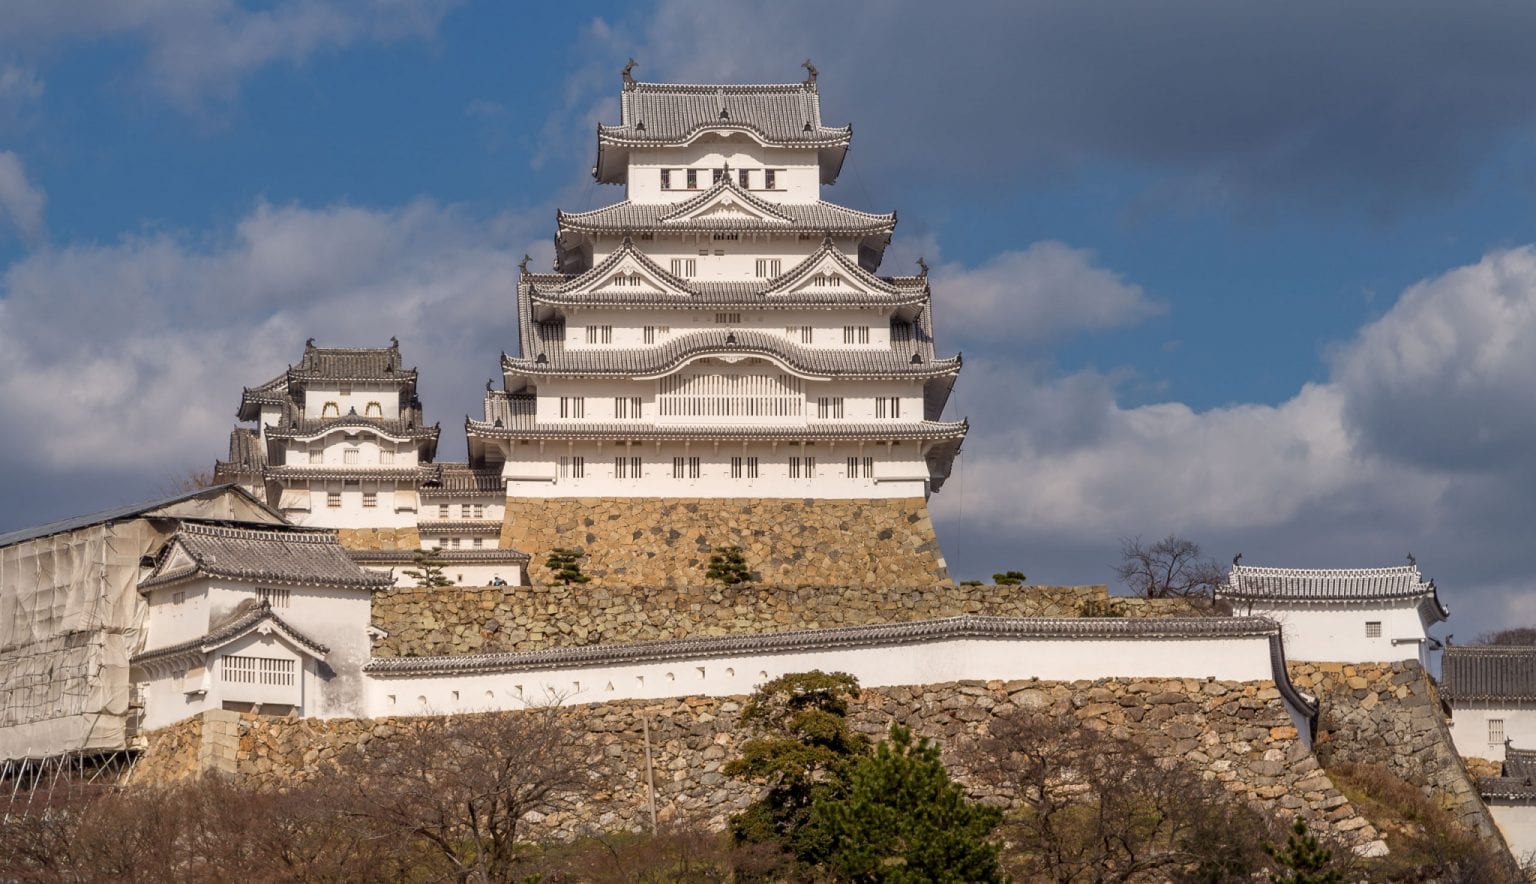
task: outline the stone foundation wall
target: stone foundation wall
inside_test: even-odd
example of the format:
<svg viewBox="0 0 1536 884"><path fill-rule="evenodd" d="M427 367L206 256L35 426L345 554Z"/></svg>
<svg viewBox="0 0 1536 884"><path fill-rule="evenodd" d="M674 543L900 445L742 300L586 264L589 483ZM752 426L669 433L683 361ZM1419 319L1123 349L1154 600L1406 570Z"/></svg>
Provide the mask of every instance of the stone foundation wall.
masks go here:
<svg viewBox="0 0 1536 884"><path fill-rule="evenodd" d="M1295 686L1319 698L1321 714L1315 746L1318 756L1329 763L1346 761L1381 765L1422 788L1467 827L1484 837L1504 843L1466 768L1454 748L1434 686L1416 660L1389 663L1355 664L1320 662L1292 662L1287 665Z"/></svg>
<svg viewBox="0 0 1536 884"><path fill-rule="evenodd" d="M373 645L374 656L424 656L541 649L550 647L903 622L968 614L1019 617L1076 617L1083 602L1107 599L1106 586L959 586L954 584L821 587L767 585L644 587L557 584L537 587L500 587L398 588L377 594L373 599L372 624L388 634ZM1124 616L1179 616L1194 613L1186 601L1175 599L1116 599Z"/></svg>
<svg viewBox="0 0 1536 884"><path fill-rule="evenodd" d="M922 498L839 500L760 498L577 498L521 499L507 499L500 544L532 555L529 572L533 584L546 583L549 573L543 564L551 548L576 546L585 550L584 572L598 585L682 585L701 582L710 555L716 547L742 546L748 565L764 583L824 586L919 585L950 580L926 505Z"/></svg>
<svg viewBox="0 0 1536 884"><path fill-rule="evenodd" d="M949 769L980 798L989 795L968 779L962 750L987 729L993 717L1022 708L1054 715L1074 714L1089 727L1107 727L1117 736L1134 739L1160 758L1179 759L1233 792L1284 817L1299 813L1315 828L1357 846L1373 845L1379 834L1336 789L1297 735L1272 684L1177 679L1074 681L969 682L866 690L852 705L849 718L859 731L879 738L896 721L941 742ZM595 790L572 810L552 814L538 822L544 833L568 837L598 828L640 830L646 823L645 756L641 716L649 719L660 817L700 820L716 827L759 795L759 788L723 775L721 770L750 735L738 723L743 697L618 702L569 708L573 748L593 773ZM350 747L389 738L398 724L390 719L362 720L266 719L246 714L238 719L238 773L269 783L305 778ZM184 766L155 761L153 747L143 770L171 774ZM1011 804L1013 796L999 792L990 796ZM170 740L153 742L154 747L171 747Z"/></svg>
<svg viewBox="0 0 1536 884"><path fill-rule="evenodd" d="M211 771L234 772L238 766L241 714L220 710L211 710L146 735L146 749L135 764L130 781L136 783L170 781Z"/></svg>
<svg viewBox="0 0 1536 884"><path fill-rule="evenodd" d="M420 535L415 527L406 528L338 528L338 540L342 546L349 549L368 550L421 549Z"/></svg>

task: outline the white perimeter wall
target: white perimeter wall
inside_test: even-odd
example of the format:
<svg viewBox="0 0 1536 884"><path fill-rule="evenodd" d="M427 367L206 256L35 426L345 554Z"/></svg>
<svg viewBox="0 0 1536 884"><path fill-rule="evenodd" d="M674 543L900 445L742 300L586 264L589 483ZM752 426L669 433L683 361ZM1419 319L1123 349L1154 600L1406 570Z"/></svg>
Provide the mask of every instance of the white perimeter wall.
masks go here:
<svg viewBox="0 0 1536 884"><path fill-rule="evenodd" d="M1359 663L1416 660L1427 666L1425 642L1426 633L1419 615L1416 601L1392 605L1367 606L1346 604L1295 606L1234 602L1234 614L1269 617L1282 625L1286 657L1291 660ZM1367 621L1381 622L1380 638L1367 637Z"/></svg>
<svg viewBox="0 0 1536 884"><path fill-rule="evenodd" d="M412 677L377 674L368 679L368 713L372 716L409 715L523 708L557 699L566 704L692 696L727 696L749 694L756 686L785 674L816 669L851 673L866 687L944 683L959 680L1011 680L1035 678L1051 681L1110 678L1211 678L1236 681L1268 681L1273 679L1267 636L1197 639L948 639L923 643L763 654L749 654L618 665L552 667L512 672Z"/></svg>
<svg viewBox="0 0 1536 884"><path fill-rule="evenodd" d="M1536 804L1521 804L1505 803L1496 799L1488 802L1488 807L1499 829L1508 844L1515 859L1523 865L1527 865L1536 853Z"/></svg>
<svg viewBox="0 0 1536 884"><path fill-rule="evenodd" d="M1476 757L1502 762L1505 756L1503 740L1489 742L1489 719L1502 719L1504 736L1518 749L1536 749L1536 704L1509 703L1496 705L1485 703L1472 704L1454 701L1450 729L1457 752L1464 757Z"/></svg>

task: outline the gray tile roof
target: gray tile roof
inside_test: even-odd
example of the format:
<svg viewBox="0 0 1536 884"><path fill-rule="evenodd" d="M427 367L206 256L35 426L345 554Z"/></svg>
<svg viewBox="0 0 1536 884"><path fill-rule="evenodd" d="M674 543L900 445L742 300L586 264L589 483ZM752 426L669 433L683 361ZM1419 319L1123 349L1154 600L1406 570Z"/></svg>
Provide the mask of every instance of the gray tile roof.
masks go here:
<svg viewBox="0 0 1536 884"><path fill-rule="evenodd" d="M193 524L182 525L167 543L156 569L138 585L141 592L198 577L208 577L258 582L361 588L378 588L390 585L390 580L385 576L359 568L347 555L333 531L297 530L263 530ZM165 570L172 557L169 551L180 548L193 560L191 565Z"/></svg>
<svg viewBox="0 0 1536 884"><path fill-rule="evenodd" d="M318 348L310 338L298 365L291 365L285 373L257 387L244 389L236 417L243 421L259 420L261 406L280 406L290 409L299 408L299 394L309 383L320 382L390 383L401 391L403 413L415 407L418 424L420 404L415 398L417 370L403 368L398 341L392 338L390 347L380 348Z"/></svg>
<svg viewBox="0 0 1536 884"><path fill-rule="evenodd" d="M235 494L270 515L274 524L286 524L286 519L278 512L237 485L230 483L109 509L86 515L56 521L0 534L0 547L102 524L149 515L158 511L189 500L211 498L224 494ZM175 517L186 522L188 517Z"/></svg>
<svg viewBox="0 0 1536 884"><path fill-rule="evenodd" d="M468 463L437 463L437 473L423 483L419 490L422 499L477 497L504 497L507 491L499 469L485 469L473 468Z"/></svg>
<svg viewBox="0 0 1536 884"><path fill-rule="evenodd" d="M285 466L269 467L265 474L267 478L289 483L296 481L366 480L393 481L415 485L429 480L437 475L433 465L395 467L381 466Z"/></svg>
<svg viewBox="0 0 1536 884"><path fill-rule="evenodd" d="M757 330L721 328L675 335L664 345L635 349L607 347L538 354L531 358L503 357L503 371L509 375L536 377L654 377L674 371L695 358L713 355L755 356L781 362L791 369L812 376L849 379L929 378L959 373L962 358L926 359L919 344L894 345L889 349L839 349L807 347L790 341L783 336Z"/></svg>
<svg viewBox="0 0 1536 884"><path fill-rule="evenodd" d="M1506 746L1505 757L1502 772L1504 776L1532 780L1536 780L1536 750L1517 749L1512 746Z"/></svg>
<svg viewBox="0 0 1536 884"><path fill-rule="evenodd" d="M437 425L425 426L418 423L418 418L414 416L394 420L356 415L355 410L341 417L312 419L300 417L292 422L267 427L267 437L274 439L289 439L319 435L334 429L354 428L371 431L398 439L424 440L437 441L441 428Z"/></svg>
<svg viewBox="0 0 1536 884"><path fill-rule="evenodd" d="M730 175L687 200L673 203L636 203L628 201L581 213L556 212L559 230L594 234L707 231L763 231L767 232L868 235L890 233L897 223L896 213L880 214L868 213L824 201L809 203L783 203L771 202L741 187ZM767 215L769 219L761 221L725 218L688 219L688 214L723 195L728 194Z"/></svg>
<svg viewBox="0 0 1536 884"><path fill-rule="evenodd" d="M1536 701L1536 647L1490 646L1483 647L1453 645L1445 648L1441 661L1441 693L1447 700L1471 702L1493 701L1527 702Z"/></svg>
<svg viewBox="0 0 1536 884"><path fill-rule="evenodd" d="M802 425L785 427L751 425L661 426L641 421L601 422L539 423L536 418L536 400L533 396L496 391L486 394L484 421L466 421L466 431L476 436L565 439L600 439L695 440L702 436L727 440L833 441L844 440L961 440L968 431L968 422L884 422L812 421Z"/></svg>
<svg viewBox="0 0 1536 884"><path fill-rule="evenodd" d="M418 520L417 527L419 534L499 535L503 522L498 519L467 520L463 519L455 520Z"/></svg>
<svg viewBox="0 0 1536 884"><path fill-rule="evenodd" d="M365 666L366 671L405 675L431 675L481 671L513 671L548 668L651 662L753 653L768 653L922 643L935 640L974 638L1139 639L1156 638L1210 638L1279 635L1279 624L1265 618L1239 617L1181 618L1006 618L967 616L885 625L870 625L796 630L782 632L569 647L541 650L454 656L377 658Z"/></svg>
<svg viewBox="0 0 1536 884"><path fill-rule="evenodd" d="M197 638L165 647L148 650L133 656L129 661L134 665L141 665L184 654L204 655L249 633L265 623L270 623L295 644L322 659L329 651L326 646L304 634L275 613L267 602L253 600L236 611L236 616L228 622Z"/></svg>
<svg viewBox="0 0 1536 884"><path fill-rule="evenodd" d="M1529 778L1503 777L1485 777L1477 779L1477 785L1480 796L1486 801L1504 800L1524 803L1536 800L1536 784Z"/></svg>
<svg viewBox="0 0 1536 884"><path fill-rule="evenodd" d="M1423 580L1416 565L1358 569L1304 569L1265 567L1235 564L1230 572L1227 584L1217 591L1220 596L1230 599L1308 602L1368 602L1418 598L1432 601L1432 619L1443 619L1450 613L1440 604L1434 582Z"/></svg>

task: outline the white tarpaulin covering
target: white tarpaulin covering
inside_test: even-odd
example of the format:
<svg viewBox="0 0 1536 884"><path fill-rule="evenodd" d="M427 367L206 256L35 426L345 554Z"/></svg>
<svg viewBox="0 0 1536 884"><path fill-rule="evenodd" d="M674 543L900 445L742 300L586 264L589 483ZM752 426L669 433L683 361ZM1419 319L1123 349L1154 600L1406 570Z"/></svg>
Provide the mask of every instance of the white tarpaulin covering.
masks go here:
<svg viewBox="0 0 1536 884"><path fill-rule="evenodd" d="M80 519L38 537L17 531L0 549L0 759L49 755L80 749L118 749L126 746L129 703L129 657L142 648L147 609L137 591L141 557L156 552L175 528L175 517L277 522L276 516L244 495L225 489L149 505L135 512L118 511L91 525Z"/></svg>

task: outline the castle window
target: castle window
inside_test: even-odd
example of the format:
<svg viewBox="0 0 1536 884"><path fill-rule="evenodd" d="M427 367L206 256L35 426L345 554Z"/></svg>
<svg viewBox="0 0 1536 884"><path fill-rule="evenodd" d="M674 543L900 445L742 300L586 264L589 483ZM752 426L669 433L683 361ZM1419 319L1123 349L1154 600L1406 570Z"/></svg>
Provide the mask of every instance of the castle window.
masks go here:
<svg viewBox="0 0 1536 884"><path fill-rule="evenodd" d="M739 169L738 176L739 186L743 189L749 189L749 171L745 169Z"/></svg>
<svg viewBox="0 0 1536 884"><path fill-rule="evenodd" d="M483 548L483 538L477 538L472 539L472 544L473 548Z"/></svg>
<svg viewBox="0 0 1536 884"><path fill-rule="evenodd" d="M1505 724L1504 719L1500 718L1487 718L1488 730L1488 742L1491 746L1504 744L1505 740Z"/></svg>
<svg viewBox="0 0 1536 884"><path fill-rule="evenodd" d="M365 508L377 508L377 492L362 492L362 506Z"/></svg>
<svg viewBox="0 0 1536 884"><path fill-rule="evenodd" d="M698 185L697 174L697 169L686 169L686 185L688 189L697 189Z"/></svg>
<svg viewBox="0 0 1536 884"><path fill-rule="evenodd" d="M456 537L450 539L449 543L450 549L459 549L461 546L461 539Z"/></svg>
<svg viewBox="0 0 1536 884"><path fill-rule="evenodd" d="M873 457L847 457L846 462L846 475L848 479L873 478Z"/></svg>
<svg viewBox="0 0 1536 884"><path fill-rule="evenodd" d="M741 457L731 457L730 474L732 479L758 479L758 457Z"/></svg>
<svg viewBox="0 0 1536 884"><path fill-rule="evenodd" d="M787 375L751 374L671 375L660 380L656 414L663 417L800 417L805 404L802 380Z"/></svg>
<svg viewBox="0 0 1536 884"><path fill-rule="evenodd" d="M484 504L477 503L472 505L472 516L478 519L483 518L485 514L484 509Z"/></svg>
<svg viewBox="0 0 1536 884"><path fill-rule="evenodd" d="M577 419L584 418L584 397L566 397L560 397L560 413L560 418Z"/></svg>
<svg viewBox="0 0 1536 884"><path fill-rule="evenodd" d="M469 518L471 514L471 505L466 503L467 504L460 504L460 518Z"/></svg>
<svg viewBox="0 0 1536 884"><path fill-rule="evenodd" d="M794 479L804 478L811 479L815 477L815 457L808 457L791 456L789 460L789 478Z"/></svg>
<svg viewBox="0 0 1536 884"><path fill-rule="evenodd" d="M221 658L221 676L223 681L240 684L254 684L268 686L293 686L295 682L295 660L231 655Z"/></svg>
<svg viewBox="0 0 1536 884"><path fill-rule="evenodd" d="M1367 621L1365 624L1365 635L1369 638L1380 638L1382 634L1382 623L1379 621Z"/></svg>
<svg viewBox="0 0 1536 884"><path fill-rule="evenodd" d="M900 417L900 397L875 397L875 415L877 419L896 419Z"/></svg>
<svg viewBox="0 0 1536 884"><path fill-rule="evenodd" d="M770 190L776 189L776 173L782 170L772 169L764 169L764 188Z"/></svg>
<svg viewBox="0 0 1536 884"><path fill-rule="evenodd" d="M359 448L346 448L343 452L343 463L346 465L357 465L359 462Z"/></svg>
<svg viewBox="0 0 1536 884"><path fill-rule="evenodd" d="M811 326L793 326L785 328L787 335L792 339L798 337L801 344L809 344L813 343L814 337L814 328Z"/></svg>
<svg viewBox="0 0 1536 884"><path fill-rule="evenodd" d="M715 322L718 324L740 324L742 320L742 314L738 313L715 313Z"/></svg>
<svg viewBox="0 0 1536 884"><path fill-rule="evenodd" d="M327 494L327 508L341 508L341 492L337 491L329 491Z"/></svg>
<svg viewBox="0 0 1536 884"><path fill-rule="evenodd" d="M739 233L714 233L711 238L714 241L735 241L739 240Z"/></svg>
<svg viewBox="0 0 1536 884"><path fill-rule="evenodd" d="M756 259L756 276L760 278L772 278L780 275L782 263L780 258L768 259Z"/></svg>
<svg viewBox="0 0 1536 884"><path fill-rule="evenodd" d="M311 464L323 464L323 449L310 449L308 452L308 462Z"/></svg>
<svg viewBox="0 0 1536 884"><path fill-rule="evenodd" d="M591 344L612 344L612 325L595 326L590 325L585 327L586 337L586 343Z"/></svg>
<svg viewBox="0 0 1536 884"><path fill-rule="evenodd" d="M697 261L693 258L673 258L670 265L672 274L679 277L688 278L694 277L697 272Z"/></svg>
<svg viewBox="0 0 1536 884"><path fill-rule="evenodd" d="M369 401L365 407L365 416L370 417L382 417L382 407L380 402L376 401Z"/></svg>
<svg viewBox="0 0 1536 884"><path fill-rule="evenodd" d="M630 397L614 397L614 413L615 419L642 419L642 397L634 396Z"/></svg>
<svg viewBox="0 0 1536 884"><path fill-rule="evenodd" d="M450 517L450 504L440 504L438 508L438 515L439 519L446 519Z"/></svg>
<svg viewBox="0 0 1536 884"><path fill-rule="evenodd" d="M171 604L179 606L185 602L185 591L177 591L172 593L171 598Z"/></svg>
<svg viewBox="0 0 1536 884"><path fill-rule="evenodd" d="M643 479L643 458L636 456L632 457L616 457L614 461L614 479Z"/></svg>
<svg viewBox="0 0 1536 884"><path fill-rule="evenodd" d="M580 479L584 478L584 456L561 456L560 461L559 472L560 478L567 478Z"/></svg>
<svg viewBox="0 0 1536 884"><path fill-rule="evenodd" d="M661 189L666 190L671 189L671 169L661 169L660 173Z"/></svg>
<svg viewBox="0 0 1536 884"><path fill-rule="evenodd" d="M381 465L393 465L395 462L395 451L386 449L379 452L379 460Z"/></svg>
<svg viewBox="0 0 1536 884"><path fill-rule="evenodd" d="M291 590L275 588L259 587L256 591L257 598L274 608L289 608L291 599Z"/></svg>
<svg viewBox="0 0 1536 884"><path fill-rule="evenodd" d="M717 168L712 170L712 184L718 184L725 177L726 171L722 168Z"/></svg>
<svg viewBox="0 0 1536 884"><path fill-rule="evenodd" d="M843 326L843 344L868 344L870 341L870 328L867 326Z"/></svg>
<svg viewBox="0 0 1536 884"><path fill-rule="evenodd" d="M844 397L818 397L818 419L842 419L844 415Z"/></svg>
<svg viewBox="0 0 1536 884"><path fill-rule="evenodd" d="M340 417L338 402L329 401L324 403L322 410L322 417Z"/></svg>
<svg viewBox="0 0 1536 884"><path fill-rule="evenodd" d="M699 457L673 457L672 462L672 479L699 479L701 471Z"/></svg>
<svg viewBox="0 0 1536 884"><path fill-rule="evenodd" d="M655 326L645 326L643 329L643 343L648 344L655 344Z"/></svg>

